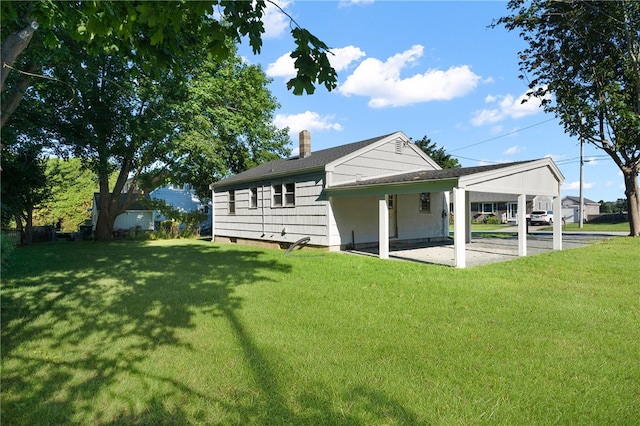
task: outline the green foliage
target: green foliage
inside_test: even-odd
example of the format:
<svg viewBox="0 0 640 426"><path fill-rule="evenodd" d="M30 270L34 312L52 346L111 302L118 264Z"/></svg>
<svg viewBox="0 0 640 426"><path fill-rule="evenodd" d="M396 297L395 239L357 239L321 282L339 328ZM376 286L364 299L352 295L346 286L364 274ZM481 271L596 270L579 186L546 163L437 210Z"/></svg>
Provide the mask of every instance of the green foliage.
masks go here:
<svg viewBox="0 0 640 426"><path fill-rule="evenodd" d="M201 200L210 198L209 184L228 175L241 172L264 162L288 155L290 151L287 147L289 140L287 129L279 130L272 123L274 114L279 105L267 88L269 81L260 67L245 64L239 57L234 55L220 63L206 60L199 66L189 83L187 100L178 107L181 114L180 134L176 141L176 147L170 157L167 173L175 183L190 183Z"/></svg>
<svg viewBox="0 0 640 426"><path fill-rule="evenodd" d="M167 204L164 200L156 199L152 199L150 202L151 209L152 208L168 219L160 222L159 228L156 232L157 237L162 238L190 238L199 235L200 228L200 224L207 219L207 214L200 211L191 211L187 212L176 209L172 206Z"/></svg>
<svg viewBox="0 0 640 426"><path fill-rule="evenodd" d="M228 40L239 44L246 36L255 54L260 52L264 30L263 20L266 5L266 1L244 1L212 0L195 2L189 1L149 1L141 2L125 1L67 2L36 1L28 2L1 2L1 11L3 19L2 32L3 43L11 33L21 30L31 20L35 20L41 27L36 31L44 34L38 42L45 46L61 59L67 58L61 47L69 37L78 42L80 51L86 51L92 54L117 54L125 60L136 64L135 70L154 74L156 78L168 71L186 78L189 67L204 53L216 61L225 60L234 53ZM337 77L327 58L328 46L292 20L291 34L296 46L293 53L296 58L297 76L288 83L296 94L313 93L313 84L323 84L329 90L335 88Z"/></svg>
<svg viewBox="0 0 640 426"><path fill-rule="evenodd" d="M640 369L638 362L640 340L637 266L640 261L640 239L616 238L584 248L560 251L464 270L438 266L329 253L283 256L283 251L191 240L57 243L17 249L14 267L2 276L2 419L13 424L256 424L453 425L636 424L639 417Z"/></svg>
<svg viewBox="0 0 640 426"><path fill-rule="evenodd" d="M423 138L417 141L414 141L415 145L422 149L425 153L439 165L444 169L451 168L460 168L462 167L456 158L454 158L449 154L447 154L443 147L438 148L435 142L432 142L431 139L424 135Z"/></svg>
<svg viewBox="0 0 640 426"><path fill-rule="evenodd" d="M7 270L6 268L10 266L12 262L13 258L13 254L16 247L14 242L12 238L7 235L3 230L0 234L0 265L3 271Z"/></svg>
<svg viewBox="0 0 640 426"><path fill-rule="evenodd" d="M40 208L34 210L34 225L48 225L60 223L62 232L76 232L80 224L91 218L90 211L94 193L98 191L98 184L94 173L83 166L81 160L77 158L72 158L67 160L56 158L49 158L47 162L47 177L52 184L51 189L51 199L43 203Z"/></svg>
<svg viewBox="0 0 640 426"><path fill-rule="evenodd" d="M15 143L3 148L1 163L2 169L1 189L2 193L2 224L6 225L11 218L19 221L18 228L30 227L32 222L34 209L51 197L50 183L47 179L45 170L46 164L40 152L40 146L31 144L23 144Z"/></svg>
<svg viewBox="0 0 640 426"><path fill-rule="evenodd" d="M555 114L570 135L577 136L605 151L619 167L624 177L626 195L629 202L629 218L632 236L640 236L640 198L638 180L640 163L640 2L627 0L613 1L585 1L510 0L508 7L513 14L499 19L493 25L503 25L509 30L516 30L528 46L519 53L521 77L527 80L531 94L541 100L545 111Z"/></svg>

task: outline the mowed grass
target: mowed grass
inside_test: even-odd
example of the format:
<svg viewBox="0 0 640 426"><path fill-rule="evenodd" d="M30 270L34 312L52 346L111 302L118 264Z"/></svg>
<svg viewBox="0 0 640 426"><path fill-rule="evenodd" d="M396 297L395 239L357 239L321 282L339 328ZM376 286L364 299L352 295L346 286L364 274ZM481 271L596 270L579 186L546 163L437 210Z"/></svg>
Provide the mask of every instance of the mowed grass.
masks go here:
<svg viewBox="0 0 640 426"><path fill-rule="evenodd" d="M536 424L623 425L638 424L640 409L640 239L618 237L586 247L463 270L438 266L304 250L285 256L282 251L190 240L98 243L82 242L36 245L16 250L15 263L2 273L2 425L198 424L319 425L531 425Z"/></svg>

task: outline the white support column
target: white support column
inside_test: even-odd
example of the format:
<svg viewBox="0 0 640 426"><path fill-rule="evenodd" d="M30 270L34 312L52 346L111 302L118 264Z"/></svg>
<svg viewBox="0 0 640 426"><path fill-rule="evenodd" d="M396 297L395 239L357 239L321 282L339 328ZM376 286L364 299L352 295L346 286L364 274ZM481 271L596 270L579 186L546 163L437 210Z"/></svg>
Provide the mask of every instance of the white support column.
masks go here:
<svg viewBox="0 0 640 426"><path fill-rule="evenodd" d="M379 258L384 259L389 259L389 227L388 196L384 195L380 197L378 204L379 220Z"/></svg>
<svg viewBox="0 0 640 426"><path fill-rule="evenodd" d="M464 208L466 217L465 226L465 239L466 243L471 243L472 237L472 218L471 211L470 192L465 190L465 203Z"/></svg>
<svg viewBox="0 0 640 426"><path fill-rule="evenodd" d="M211 184L210 188L212 192L211 203L211 241L214 242L215 240L215 200L216 202L215 196L215 192Z"/></svg>
<svg viewBox="0 0 640 426"><path fill-rule="evenodd" d="M518 214L518 256L527 256L527 231L526 208L526 194L522 194L518 196L518 208L517 206Z"/></svg>
<svg viewBox="0 0 640 426"><path fill-rule="evenodd" d="M466 268L466 249L465 245L466 237L467 210L466 201L466 192L464 188L453 188L454 216L454 265L458 268Z"/></svg>
<svg viewBox="0 0 640 426"><path fill-rule="evenodd" d="M559 193L558 196L553 199L553 210L554 214L553 219L553 250L562 250L562 212L561 197Z"/></svg>

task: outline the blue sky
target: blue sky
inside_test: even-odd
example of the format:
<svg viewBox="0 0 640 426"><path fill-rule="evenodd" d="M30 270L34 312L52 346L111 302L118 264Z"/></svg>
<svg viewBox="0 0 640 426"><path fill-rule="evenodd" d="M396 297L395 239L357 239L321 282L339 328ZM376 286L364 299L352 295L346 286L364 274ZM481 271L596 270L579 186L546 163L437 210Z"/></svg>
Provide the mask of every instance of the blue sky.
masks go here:
<svg viewBox="0 0 640 426"><path fill-rule="evenodd" d="M240 46L239 52L249 63L260 64L273 82L268 86L282 107L276 111L274 122L279 128L290 127L292 148L297 154L298 132L305 129L311 132L312 150L323 149L399 131L416 140L426 136L457 158L463 167L540 158L551 155L565 177L563 195L579 195L580 167L580 144L578 139L566 135L556 119L542 110L536 100L521 104L527 90L527 80L519 79L518 52L526 46L516 34L500 28L488 28L492 21L506 14L506 1L280 1L279 5L302 26L329 45L334 55L330 58L338 73L338 88L330 92L319 86L313 95L296 96L286 89L286 82L294 75L293 62L288 55L294 46L290 33L290 19L272 6L267 13L262 53L253 56L247 42ZM591 145L584 145L584 194L587 199L611 201L624 197L622 175L611 159L602 151Z"/></svg>

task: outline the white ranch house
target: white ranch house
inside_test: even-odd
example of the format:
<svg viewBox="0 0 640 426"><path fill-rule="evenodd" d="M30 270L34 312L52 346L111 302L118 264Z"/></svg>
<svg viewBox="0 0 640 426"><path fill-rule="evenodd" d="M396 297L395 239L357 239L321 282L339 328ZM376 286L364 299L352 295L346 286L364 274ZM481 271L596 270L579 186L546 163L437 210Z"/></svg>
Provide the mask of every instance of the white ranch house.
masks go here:
<svg viewBox="0 0 640 426"><path fill-rule="evenodd" d="M471 240L470 192L516 194L519 214L525 215L527 196L534 194L552 197L555 210L560 211L560 188L565 178L550 158L512 163L456 169L442 169L403 133L398 132L311 153L310 134L304 130L300 134L300 156L272 161L211 184L213 205L212 212L212 240L231 242L288 245L309 236L311 245L334 251L371 246L379 246L379 258L389 258L389 241L408 242L438 241L449 239L449 215L454 214L455 266L465 268L465 244ZM526 256L526 220L519 220L519 255ZM553 249L562 249L561 224L557 221L554 225ZM449 193L453 193L453 213L449 207Z"/></svg>

